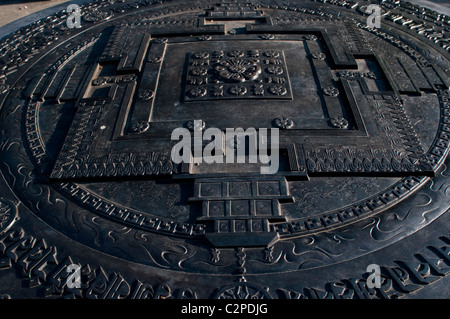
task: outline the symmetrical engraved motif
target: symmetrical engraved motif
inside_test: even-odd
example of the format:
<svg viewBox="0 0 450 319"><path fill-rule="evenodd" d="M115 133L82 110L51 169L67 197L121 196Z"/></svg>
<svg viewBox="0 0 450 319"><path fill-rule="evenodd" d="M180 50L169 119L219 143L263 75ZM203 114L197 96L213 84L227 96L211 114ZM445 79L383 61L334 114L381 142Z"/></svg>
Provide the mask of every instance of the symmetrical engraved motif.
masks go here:
<svg viewBox="0 0 450 319"><path fill-rule="evenodd" d="M186 77L186 93L184 97L185 102L198 100L221 99L252 98L273 98L292 99L289 83L289 79L283 52L270 50L253 49L251 50L220 50L211 52L203 51L191 52L188 57Z"/></svg>
<svg viewBox="0 0 450 319"><path fill-rule="evenodd" d="M240 55L236 56L232 54L233 59L224 60L220 61L216 67L215 66L215 71L218 72L219 76L224 79L240 82L256 80L261 72L261 68L258 64L259 61L255 59L239 59ZM205 73L200 75L206 75L207 71L205 68ZM230 53L227 54L230 55Z"/></svg>

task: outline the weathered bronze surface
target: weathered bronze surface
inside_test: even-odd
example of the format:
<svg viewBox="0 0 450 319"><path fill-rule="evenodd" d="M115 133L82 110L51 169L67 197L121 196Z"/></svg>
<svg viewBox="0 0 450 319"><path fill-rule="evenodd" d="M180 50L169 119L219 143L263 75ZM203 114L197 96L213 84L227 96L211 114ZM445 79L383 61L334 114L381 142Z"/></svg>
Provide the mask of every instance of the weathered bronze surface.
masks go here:
<svg viewBox="0 0 450 319"><path fill-rule="evenodd" d="M0 296L7 298L384 298L450 297L447 275L450 271L450 175L447 157L450 145L450 17L395 0L381 2L381 29L368 26L367 1L150 1L95 1L81 7L81 28L67 28L68 13L61 12L19 30L0 42L0 170ZM260 164L173 163L171 132L180 126L196 132L212 128L280 128L279 170L274 174L260 174ZM68 286L68 265L81 265L81 288ZM369 287L367 265L380 265L382 287ZM202 120L202 127L193 127L194 120Z"/></svg>

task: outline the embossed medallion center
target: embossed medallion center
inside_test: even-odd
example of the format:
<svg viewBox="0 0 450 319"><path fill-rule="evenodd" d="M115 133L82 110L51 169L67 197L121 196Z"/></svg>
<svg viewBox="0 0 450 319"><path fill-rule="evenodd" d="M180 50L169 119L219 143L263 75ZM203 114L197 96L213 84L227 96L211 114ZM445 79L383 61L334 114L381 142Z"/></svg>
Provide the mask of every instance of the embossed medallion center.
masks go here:
<svg viewBox="0 0 450 319"><path fill-rule="evenodd" d="M256 80L261 72L261 68L258 64L260 60L254 59L228 59L220 62L215 68L221 78L225 79L229 79L238 82L243 82L251 80Z"/></svg>

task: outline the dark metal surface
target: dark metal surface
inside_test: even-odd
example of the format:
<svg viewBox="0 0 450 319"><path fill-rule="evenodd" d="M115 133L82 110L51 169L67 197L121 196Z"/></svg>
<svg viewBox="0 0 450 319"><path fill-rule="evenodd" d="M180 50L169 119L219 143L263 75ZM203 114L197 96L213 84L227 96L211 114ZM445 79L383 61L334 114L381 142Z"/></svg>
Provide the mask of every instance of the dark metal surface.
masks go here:
<svg viewBox="0 0 450 319"><path fill-rule="evenodd" d="M450 145L450 99L449 82L450 18L403 2L385 1L381 5L381 29L367 26L367 2L257 1L98 1L82 6L81 28L68 29L66 12L55 14L19 30L0 42L1 155L0 212L0 294L7 298L296 298L387 298L450 297L447 274L450 270L450 236L449 232L450 180L447 156ZM279 170L274 174L260 174L260 164L173 163L171 132L180 126L198 133L210 128L280 129ZM371 264L381 266L382 286L370 289L366 267ZM81 265L81 288L70 288L67 284L69 264ZM192 124L201 118L201 128Z"/></svg>

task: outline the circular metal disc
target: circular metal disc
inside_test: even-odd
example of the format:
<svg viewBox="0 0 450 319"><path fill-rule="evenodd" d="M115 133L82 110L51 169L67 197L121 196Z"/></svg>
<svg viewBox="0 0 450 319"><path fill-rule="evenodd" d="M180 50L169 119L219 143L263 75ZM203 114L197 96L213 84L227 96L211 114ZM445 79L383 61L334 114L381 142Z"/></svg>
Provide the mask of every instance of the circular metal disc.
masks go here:
<svg viewBox="0 0 450 319"><path fill-rule="evenodd" d="M0 257L1 295L6 298L239 298L390 298L449 297L448 282L450 242L449 232L450 176L447 157L450 145L450 17L400 1L386 1L374 7L365 2L267 1L95 1L48 17L15 31L0 43L0 173ZM182 140L191 152L183 162L174 160L173 151ZM228 134L242 131L246 138Z"/></svg>

